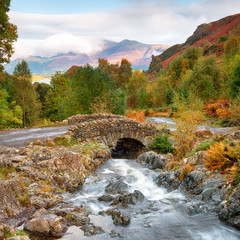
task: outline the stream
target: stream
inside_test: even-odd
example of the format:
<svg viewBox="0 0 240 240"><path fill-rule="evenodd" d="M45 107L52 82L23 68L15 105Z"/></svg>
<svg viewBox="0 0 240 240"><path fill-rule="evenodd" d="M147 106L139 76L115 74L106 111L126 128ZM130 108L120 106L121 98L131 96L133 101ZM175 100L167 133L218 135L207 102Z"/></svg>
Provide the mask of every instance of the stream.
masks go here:
<svg viewBox="0 0 240 240"><path fill-rule="evenodd" d="M76 227L70 227L68 231L62 238L72 240L87 239L91 240L112 239L110 232L115 233L115 239L146 240L172 240L176 239L183 240L235 240L240 239L240 232L220 222L216 216L212 215L197 214L193 216L189 215L185 197L180 191L176 190L169 193L163 188L157 186L154 181L158 174L157 172L145 168L134 160L120 159L110 159L103 165L97 169L96 176L92 176L86 179L85 183L81 189L73 194L67 193L64 196L65 201L86 208L90 213L91 222L104 230L104 233L88 237L84 235L83 231ZM99 211L104 211L115 206L109 206L109 202L101 202L97 199L106 193L105 188L109 182L113 181L120 178L128 185L128 192L131 193L138 189L146 198L136 204L128 204L127 208L119 207L120 210L131 217L131 222L128 226L114 225L112 217L107 215L99 215Z"/></svg>

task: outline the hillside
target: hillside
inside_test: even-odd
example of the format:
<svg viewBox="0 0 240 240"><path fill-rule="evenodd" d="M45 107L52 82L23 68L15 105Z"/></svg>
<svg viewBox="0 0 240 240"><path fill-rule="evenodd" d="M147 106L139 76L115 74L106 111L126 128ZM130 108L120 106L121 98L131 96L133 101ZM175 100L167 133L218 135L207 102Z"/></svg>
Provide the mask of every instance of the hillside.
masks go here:
<svg viewBox="0 0 240 240"><path fill-rule="evenodd" d="M167 66L170 61L172 60L182 52L189 46L202 47L203 51L204 51L204 55L209 55L214 54L219 57L220 57L223 51L224 41L224 37L228 35L231 30L240 23L240 13L235 15L229 16L213 22L206 24L207 23L199 25L193 34L193 35L188 38L185 43L181 44L177 44L169 48L161 54L153 58L150 64L149 68L147 72L150 78L154 76L161 68Z"/></svg>
<svg viewBox="0 0 240 240"><path fill-rule="evenodd" d="M57 71L64 71L70 68L71 66L76 65L80 66L88 64L93 65L97 65L98 58L104 58L108 59L112 63L120 62L122 58L127 58L131 62L134 69L141 69L146 70L150 64L152 55L156 55L162 52L170 46L163 45L159 44L153 45L149 44L145 44L135 41L128 40L124 40L118 43L109 41L106 41L104 46L102 50L92 55L88 55L83 53L80 54L71 52L66 54L60 54L48 58L39 56L33 56L26 59L32 72L32 74L36 75L41 74L51 74ZM16 65L21 59L16 59L9 63L10 64L5 65L5 69L8 73L12 73Z"/></svg>

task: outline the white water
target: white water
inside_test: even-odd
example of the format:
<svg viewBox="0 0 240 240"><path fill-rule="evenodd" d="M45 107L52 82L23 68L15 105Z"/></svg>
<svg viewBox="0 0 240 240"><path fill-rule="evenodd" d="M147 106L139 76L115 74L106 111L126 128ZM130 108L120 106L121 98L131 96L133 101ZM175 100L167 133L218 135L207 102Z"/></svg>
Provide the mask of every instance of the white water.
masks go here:
<svg viewBox="0 0 240 240"><path fill-rule="evenodd" d="M153 240L157 239L164 240L172 240L176 239L183 240L235 240L240 239L240 232L222 224L215 216L201 215L189 216L184 195L178 191L174 191L169 193L163 188L158 187L154 181L158 173L145 168L132 160L114 159L109 159L106 164L102 166L96 171L97 176L89 178L86 183L80 191L74 194L66 194L65 199L78 205L84 205L91 213L91 220L97 226L101 226L106 233L89 237L85 237L80 229L70 228L68 234L63 238L68 240L87 239L111 239L109 232L113 229L124 237L114 239L126 239L135 240L142 239ZM129 185L129 192L136 190L140 191L144 194L145 198L143 202L136 205L129 205L129 207L120 210L131 216L131 224L125 227L119 226L115 226L112 222L111 216L99 216L97 212L110 208L109 203L99 202L97 198L105 194L105 188L110 181L119 176L123 178L125 183Z"/></svg>

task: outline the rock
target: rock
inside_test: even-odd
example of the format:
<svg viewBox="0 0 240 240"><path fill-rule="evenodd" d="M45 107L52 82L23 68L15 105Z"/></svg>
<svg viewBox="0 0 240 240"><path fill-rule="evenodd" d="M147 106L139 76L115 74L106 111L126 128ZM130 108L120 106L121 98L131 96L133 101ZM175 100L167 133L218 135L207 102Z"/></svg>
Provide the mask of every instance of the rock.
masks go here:
<svg viewBox="0 0 240 240"><path fill-rule="evenodd" d="M34 145L38 145L43 146L44 144L42 140L38 139L34 141L33 144Z"/></svg>
<svg viewBox="0 0 240 240"><path fill-rule="evenodd" d="M155 180L156 184L165 188L169 191L176 190L179 186L181 183L181 181L177 180L179 175L179 171L171 172L166 171L162 171L159 175Z"/></svg>
<svg viewBox="0 0 240 240"><path fill-rule="evenodd" d="M68 125L68 120L66 119L61 122L65 125Z"/></svg>
<svg viewBox="0 0 240 240"><path fill-rule="evenodd" d="M140 202L142 202L145 197L144 196L140 191L136 190L132 193L126 193L117 197L112 201L111 205L122 205L124 207L128 206L126 205L129 204L133 204L135 205L139 203Z"/></svg>
<svg viewBox="0 0 240 240"><path fill-rule="evenodd" d="M203 160L205 153L206 152L200 151L196 153L195 152L194 156L184 159L184 162L189 164L191 163L195 165L200 164L202 165L203 164Z"/></svg>
<svg viewBox="0 0 240 240"><path fill-rule="evenodd" d="M115 194L120 193L126 192L128 189L128 185L121 179L123 178L118 177L116 181L115 180L110 182L106 187L105 190L107 193Z"/></svg>
<svg viewBox="0 0 240 240"><path fill-rule="evenodd" d="M8 180L6 181L0 180L0 220L6 218L13 215L18 215L23 209L18 199L18 197L24 197L23 190L18 180L14 179L12 180Z"/></svg>
<svg viewBox="0 0 240 240"><path fill-rule="evenodd" d="M140 164L144 164L150 169L163 169L168 161L171 159L172 155L170 154L158 154L152 151L150 151L142 154L137 158L137 162L142 163Z"/></svg>
<svg viewBox="0 0 240 240"><path fill-rule="evenodd" d="M30 240L30 238L26 235L22 235L24 236L16 236L5 239L7 240Z"/></svg>
<svg viewBox="0 0 240 240"><path fill-rule="evenodd" d="M110 195L104 195L98 198L99 201L110 202L114 200L114 197Z"/></svg>
<svg viewBox="0 0 240 240"><path fill-rule="evenodd" d="M205 201L213 200L215 202L221 202L223 200L220 189L212 187L213 188L208 188L203 191L202 194L202 200Z"/></svg>
<svg viewBox="0 0 240 240"><path fill-rule="evenodd" d="M128 215L124 214L119 210L107 210L106 214L107 212L107 214L112 216L113 222L116 225L121 225L125 226L130 224L130 217Z"/></svg>
<svg viewBox="0 0 240 240"><path fill-rule="evenodd" d="M32 217L35 218L40 217L47 214L47 210L44 208L42 208L40 209L33 214Z"/></svg>
<svg viewBox="0 0 240 240"><path fill-rule="evenodd" d="M84 235L86 236L90 236L104 233L104 230L100 227L98 227L90 223L88 224L87 224L81 227L81 230L84 231Z"/></svg>
<svg viewBox="0 0 240 240"><path fill-rule="evenodd" d="M50 225L46 218L34 218L28 222L24 227L24 230L31 234L31 235L40 236L50 236Z"/></svg>
<svg viewBox="0 0 240 240"><path fill-rule="evenodd" d="M38 236L55 237L60 237L67 231L67 227L61 223L63 219L62 217L59 217L53 214L49 214L51 215L45 215L40 217L34 218L31 220L26 224L25 223L24 230L26 231L32 235Z"/></svg>
<svg viewBox="0 0 240 240"><path fill-rule="evenodd" d="M55 146L55 144L53 140L51 138L47 138L46 141L46 146L51 146L49 147Z"/></svg>
<svg viewBox="0 0 240 240"><path fill-rule="evenodd" d="M192 189L198 186L203 180L207 178L207 174L201 171L193 171L189 173L188 173L184 179L181 184L181 189L182 187L187 189L188 190Z"/></svg>

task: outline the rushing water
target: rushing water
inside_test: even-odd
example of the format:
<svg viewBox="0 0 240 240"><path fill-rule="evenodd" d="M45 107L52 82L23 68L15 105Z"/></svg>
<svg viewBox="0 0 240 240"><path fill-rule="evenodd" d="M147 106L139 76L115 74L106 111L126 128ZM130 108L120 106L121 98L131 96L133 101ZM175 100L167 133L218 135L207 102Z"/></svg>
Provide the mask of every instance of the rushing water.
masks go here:
<svg viewBox="0 0 240 240"><path fill-rule="evenodd" d="M110 159L96 171L97 176L88 178L82 189L74 194L67 194L65 197L66 201L86 207L91 213L90 217L92 222L97 226L102 227L105 233L89 237L84 236L82 231L76 227L70 227L68 233L62 238L71 240L86 239L111 239L110 234L112 228L123 237L115 237L115 239L146 240L171 240L175 239L188 240L235 240L240 239L240 233L237 231L221 223L216 216L197 214L199 215L190 216L187 209L184 195L178 191L174 191L169 193L163 188L159 187L153 182L158 173L143 167L134 160L116 159ZM130 205L126 208L120 210L131 216L131 223L127 226L117 226L113 224L110 216L102 216L98 215L99 211L105 210L110 208L109 203L99 202L98 197L105 194L105 188L108 183L119 176L123 178L125 183L129 184L129 192L136 190L141 191L145 197L144 201L136 205Z"/></svg>

